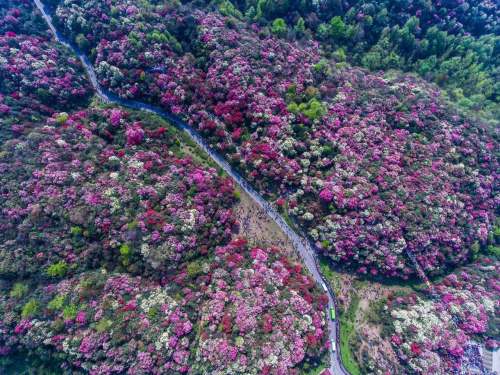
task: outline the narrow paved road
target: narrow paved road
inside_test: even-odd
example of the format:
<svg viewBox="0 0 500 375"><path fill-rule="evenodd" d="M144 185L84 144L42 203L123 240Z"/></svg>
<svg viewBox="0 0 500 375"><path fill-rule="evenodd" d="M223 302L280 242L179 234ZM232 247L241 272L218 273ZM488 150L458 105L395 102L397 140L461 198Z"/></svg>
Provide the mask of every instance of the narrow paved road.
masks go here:
<svg viewBox="0 0 500 375"><path fill-rule="evenodd" d="M163 117L180 129L186 132L227 174L233 178L236 182L279 226L291 240L296 250L314 279L323 288L327 288L329 300L328 309L335 308L335 296L329 285L320 273L318 259L312 245L308 239L297 234L285 221L275 208L265 201L259 193L253 189L239 173L231 167L221 155L212 149L200 135L190 126L178 117L159 108L142 102L123 99L101 87L98 81L93 67L87 56L80 51L61 34L54 27L51 16L46 9L43 3L39 0L33 0L42 14L52 32L57 40L75 52L83 63L92 84L98 96L105 102L118 104L129 108L151 112ZM335 322L330 319L329 311L327 311L327 319L329 326L330 341L336 341L337 351L330 350L331 362L330 369L333 375L349 374L342 365L339 350L340 344L338 335L339 327L338 318Z"/></svg>

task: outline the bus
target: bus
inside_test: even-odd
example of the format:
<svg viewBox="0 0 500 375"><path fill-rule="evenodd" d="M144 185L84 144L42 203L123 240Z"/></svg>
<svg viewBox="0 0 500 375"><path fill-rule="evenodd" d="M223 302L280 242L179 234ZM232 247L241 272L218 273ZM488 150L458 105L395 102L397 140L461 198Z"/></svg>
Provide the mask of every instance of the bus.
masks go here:
<svg viewBox="0 0 500 375"><path fill-rule="evenodd" d="M332 321L335 321L336 317L336 315L335 308L331 307L330 310L330 316Z"/></svg>
<svg viewBox="0 0 500 375"><path fill-rule="evenodd" d="M331 339L331 348L332 352L335 352L336 350L336 344L335 339Z"/></svg>

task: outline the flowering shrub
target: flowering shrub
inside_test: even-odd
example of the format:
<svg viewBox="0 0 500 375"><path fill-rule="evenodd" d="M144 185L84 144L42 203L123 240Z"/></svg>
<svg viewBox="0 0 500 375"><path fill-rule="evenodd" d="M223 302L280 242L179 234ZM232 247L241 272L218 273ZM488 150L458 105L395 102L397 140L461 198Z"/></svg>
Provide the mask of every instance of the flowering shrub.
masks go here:
<svg viewBox="0 0 500 375"><path fill-rule="evenodd" d="M39 127L25 138L16 139L5 143L0 154L0 177L2 189L0 199L0 275L22 276L41 272L53 277L63 277L65 273L106 264L113 269L118 264L132 272L151 273L161 277L163 271L180 262L206 252L230 238L234 222L231 209L234 199L232 180L217 176L217 170L196 165L190 158L179 155L176 134L152 120L141 121L134 115L120 109L91 109L70 114L62 113L48 119L45 126Z"/></svg>
<svg viewBox="0 0 500 375"><path fill-rule="evenodd" d="M24 354L47 358L68 371L96 374L127 373L131 374L196 373L205 369L226 373L295 374L304 364L317 361L326 351L327 328L325 318L326 298L296 262L287 258L277 249L248 249L243 239L226 245L235 223L231 210L235 198L232 180L218 175L215 169L198 165L180 149L177 133L153 119L116 108L90 108L80 111L60 112L72 104L57 74L66 68L76 75L70 82L80 84L78 65L64 62L60 50L41 38L5 34L2 52L18 67L2 82L2 100L9 105L9 122L16 121L18 136L3 143L0 152L0 272L2 293L0 299L0 352L2 356ZM19 74L15 78L27 85L23 95L13 95L12 73ZM27 98L41 86L59 97ZM19 53L24 49L44 59L44 67ZM81 48L90 47L90 41L80 35L76 38ZM168 40L169 48L179 49L172 34ZM125 11L131 17L138 12L129 6ZM222 307L222 318L212 307ZM227 294L227 300L220 300L222 290ZM164 40L157 32L152 38ZM9 95L20 101L14 105ZM48 116L43 120L32 116ZM131 95L138 95L132 86ZM12 285L8 279L19 280ZM79 97L78 91L69 94Z"/></svg>
<svg viewBox="0 0 500 375"><path fill-rule="evenodd" d="M5 142L0 151L0 355L25 352L58 359L66 370L95 374L132 373L298 374L303 367L327 353L326 298L300 266L277 249L249 248L244 239L232 240L234 191L233 181L218 175L215 169L199 165L180 150L177 134L157 121L115 107L63 112L89 96L89 87L75 58L48 40L44 30L26 37L37 18L25 0L0 8L0 120L20 136ZM286 42L287 27L284 19L275 20L271 37L265 29L206 11L165 2L55 0L58 24L93 58L100 83L122 97L147 100L184 117L269 198L293 216L326 255L360 273L408 278L414 271L407 254L412 253L426 272L435 273L468 260L487 240L497 202L498 134L453 113L443 102L435 88L414 78L370 73L324 59L316 42ZM445 374L457 371L466 360L464 352L472 339L485 341L489 348L498 346L494 319L498 309L498 264L487 261L446 277L429 295L410 295L392 298L388 304L392 344L409 373ZM347 38L349 31L338 17L328 25L333 37ZM220 12L242 17L227 1ZM496 26L488 19L474 31ZM305 34L305 22L297 22L297 33ZM399 35L412 26L406 23Z"/></svg>
<svg viewBox="0 0 500 375"><path fill-rule="evenodd" d="M47 28L37 11L35 11L33 2L29 0L2 0L2 6L0 9L0 36L8 32L13 32L17 34L42 35L47 36Z"/></svg>
<svg viewBox="0 0 500 375"><path fill-rule="evenodd" d="M28 317L21 318L18 311L24 300L9 297L3 294L0 301L2 316L0 345L4 351L14 350L18 347L51 357L54 353L58 353L57 358L68 369L80 369L93 374L117 374L122 373L135 374L186 373L190 367L187 360L192 339L193 324L182 305L171 296L167 288L141 278L122 274L103 274L99 272L89 272L57 283L38 288L25 297L36 302L40 309Z"/></svg>
<svg viewBox="0 0 500 375"><path fill-rule="evenodd" d="M216 257L210 268L211 277L205 282L199 278L206 299L200 306L200 329L199 346L194 367L195 373L242 374L254 373L265 374L297 374L295 367L309 357L317 357L324 351L327 337L327 329L324 312L328 302L326 295L322 295L312 279L304 274L300 264L294 263L279 253L282 251L276 248L266 249L255 248L248 250L245 240L235 240L226 246L217 248L215 253Z"/></svg>
<svg viewBox="0 0 500 375"><path fill-rule="evenodd" d="M416 73L426 80L436 83L447 90L450 97L462 108L490 119L494 122L498 121L499 86L495 83L498 66L498 45L500 38L500 3L490 0L431 1L412 0L342 1L323 1L309 0L298 2L280 2L249 0L244 2L227 0L219 3L219 12L262 25L267 25L266 30L289 40L314 38L321 42L323 49L334 56L337 61L347 61L373 70L388 69L397 69ZM234 5L235 11L228 13L226 4ZM213 4L207 1L207 5L213 10ZM191 3L201 6L199 1Z"/></svg>
<svg viewBox="0 0 500 375"><path fill-rule="evenodd" d="M412 77L398 76L387 77L334 63L321 57L317 44L312 42L292 43L268 35L256 25L246 25L214 13L169 5L139 8L121 0L112 6L97 0L83 6L80 0L69 0L58 6L58 22L75 38L82 33L96 51L95 63L100 82L121 96L149 100L185 117L257 187L273 200L288 196L288 209L322 250L339 263L353 267L359 272L406 278L415 273L406 253L413 253L425 271L438 273L446 265L456 265L468 260L472 243L485 243L486 234L491 228L497 188L495 174L499 160L492 154L498 146L497 136L481 125L460 117L445 104L434 87ZM153 30L152 43L142 43ZM176 47L175 39L184 43Z"/></svg>
<svg viewBox="0 0 500 375"><path fill-rule="evenodd" d="M44 116L50 116L58 110L72 108L88 99L90 95L90 86L83 73L82 66L76 58L70 55L66 49L50 41L46 36L18 35L14 32L8 31L0 36L0 140L25 132Z"/></svg>
<svg viewBox="0 0 500 375"><path fill-rule="evenodd" d="M495 193L498 188L494 175L499 162L492 153L497 144L486 128L476 125L449 113L437 99L437 93L421 87L418 82L408 79L396 82L365 74L359 80L350 75L345 84L337 85L337 95L320 124L313 124L310 130L313 136L303 142L308 145L304 153L312 163L302 167L305 172L299 188L291 196L292 212L308 228L310 234L335 260L357 264L358 272L407 277L410 272L406 252L413 252L425 271L434 272L447 263L458 264L468 260L471 246L475 241L486 242L487 233L494 221ZM314 217L307 217L307 213L314 213ZM331 154L324 158L325 151Z"/></svg>
<svg viewBox="0 0 500 375"><path fill-rule="evenodd" d="M499 306L498 263L486 258L444 278L442 282L436 285L432 295L424 297L413 294L391 299L387 304L391 330L390 341L409 371L421 374L448 374L461 369L466 358L465 352L472 339L483 341L498 334L494 319L498 318Z"/></svg>
<svg viewBox="0 0 500 375"><path fill-rule="evenodd" d="M146 279L125 274L100 272L84 272L56 283L29 289L15 284L10 293L4 289L0 299L0 347L4 356L19 349L56 359L67 369L84 370L92 374L110 374L211 373L233 373L296 374L299 366L325 352L325 344L327 337L325 314L327 299L318 289L311 278L303 273L300 265L283 256L280 249L248 249L244 240L235 240L226 246L218 247L213 258L198 259L200 267L194 267L192 263L171 274L165 286Z"/></svg>

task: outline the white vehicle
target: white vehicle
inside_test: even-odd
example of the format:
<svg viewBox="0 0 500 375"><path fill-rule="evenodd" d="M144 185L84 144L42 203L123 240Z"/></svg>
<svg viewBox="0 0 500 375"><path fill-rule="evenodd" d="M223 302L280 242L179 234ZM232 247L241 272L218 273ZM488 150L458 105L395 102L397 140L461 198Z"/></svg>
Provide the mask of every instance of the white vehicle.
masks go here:
<svg viewBox="0 0 500 375"><path fill-rule="evenodd" d="M326 293L328 290L327 289L327 285L326 287L325 283L322 283L322 286Z"/></svg>
<svg viewBox="0 0 500 375"><path fill-rule="evenodd" d="M336 350L336 344L335 339L331 339L331 348L332 352L335 352Z"/></svg>

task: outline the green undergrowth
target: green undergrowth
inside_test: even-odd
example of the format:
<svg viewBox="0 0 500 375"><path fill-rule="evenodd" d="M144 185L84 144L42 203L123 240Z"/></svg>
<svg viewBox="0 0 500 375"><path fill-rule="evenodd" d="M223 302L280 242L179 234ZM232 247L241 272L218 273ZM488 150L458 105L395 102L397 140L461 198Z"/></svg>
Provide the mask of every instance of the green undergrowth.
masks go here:
<svg viewBox="0 0 500 375"><path fill-rule="evenodd" d="M18 353L0 357L0 368L2 375L62 375L63 371L59 368L60 362L53 358L48 359L43 356L28 355L22 351ZM81 372L71 372L74 374L81 374Z"/></svg>
<svg viewBox="0 0 500 375"><path fill-rule="evenodd" d="M356 294L351 297L349 307L345 313L343 312L340 313L340 352L342 361L344 366L351 375L357 375L361 374L358 364L355 359L353 351L355 336L356 335L355 328L356 317L360 300Z"/></svg>

